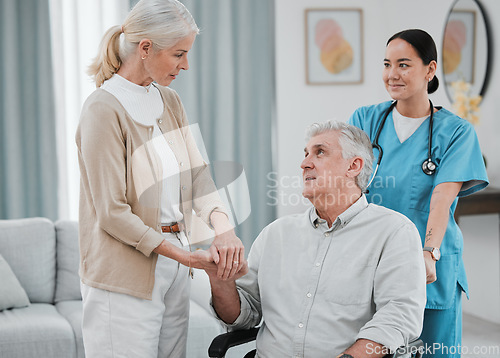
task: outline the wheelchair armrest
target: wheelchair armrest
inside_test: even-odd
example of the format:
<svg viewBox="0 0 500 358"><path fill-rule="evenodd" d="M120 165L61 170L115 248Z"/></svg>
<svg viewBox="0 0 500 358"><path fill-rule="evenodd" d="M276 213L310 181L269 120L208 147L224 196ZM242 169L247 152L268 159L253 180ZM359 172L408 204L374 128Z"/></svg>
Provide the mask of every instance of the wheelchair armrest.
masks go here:
<svg viewBox="0 0 500 358"><path fill-rule="evenodd" d="M412 342L411 342L406 346L401 347L397 349L395 353L391 354L387 354L384 358L397 358L401 357L416 358L420 358L422 355L424 344L422 340L419 339Z"/></svg>
<svg viewBox="0 0 500 358"><path fill-rule="evenodd" d="M227 352L229 348L246 343L250 342L256 339L259 328L258 327L247 330L239 330L222 334L214 338L209 348L208 352L210 358L223 358ZM404 357L413 358L421 358L422 354L422 349L424 345L422 340L416 340L409 343L407 346L398 348L397 351L391 354L387 354L384 358L400 358Z"/></svg>
<svg viewBox="0 0 500 358"><path fill-rule="evenodd" d="M210 346L208 351L209 357L214 358L220 358L224 357L226 353L229 348L249 342L255 340L258 332L259 328L254 328L246 330L239 330L222 334L214 338Z"/></svg>

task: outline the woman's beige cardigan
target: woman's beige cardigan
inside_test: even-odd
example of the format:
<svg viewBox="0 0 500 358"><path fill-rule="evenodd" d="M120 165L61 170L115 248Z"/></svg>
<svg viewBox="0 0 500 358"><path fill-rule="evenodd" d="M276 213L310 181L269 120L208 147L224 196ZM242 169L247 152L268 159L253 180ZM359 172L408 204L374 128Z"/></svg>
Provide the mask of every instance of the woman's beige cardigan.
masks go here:
<svg viewBox="0 0 500 358"><path fill-rule="evenodd" d="M161 164L151 143L153 128L134 121L114 96L102 89L98 89L85 101L76 135L81 179L79 223L80 255L80 276L83 282L90 286L151 300L157 256L153 251L164 239L160 231L160 202L163 176ZM168 87L158 86L164 103L164 112L157 121L162 132L174 153L180 167L181 205L187 237L191 239L192 208L208 225L211 211L225 212L206 164L200 154L190 131L183 106L177 93Z"/></svg>

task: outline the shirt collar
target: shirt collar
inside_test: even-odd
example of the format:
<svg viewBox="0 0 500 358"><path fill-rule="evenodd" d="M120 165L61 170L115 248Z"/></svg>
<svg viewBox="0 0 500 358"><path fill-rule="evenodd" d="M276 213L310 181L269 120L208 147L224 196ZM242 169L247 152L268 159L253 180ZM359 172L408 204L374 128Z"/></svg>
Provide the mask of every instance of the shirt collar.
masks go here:
<svg viewBox="0 0 500 358"><path fill-rule="evenodd" d="M143 86L136 84L121 76L116 73L110 78L106 81L108 85L112 84L130 92L141 95L149 95L151 87L155 84L153 82L147 86ZM154 94L152 90L151 95ZM104 88L107 86L103 87Z"/></svg>
<svg viewBox="0 0 500 358"><path fill-rule="evenodd" d="M361 197L342 213L338 216L332 226L331 230L339 226L342 227L346 226L354 217L368 206L368 203L365 195L362 193ZM314 206L310 209L309 218L312 226L315 228L320 227L318 226L327 221L319 217L316 210Z"/></svg>

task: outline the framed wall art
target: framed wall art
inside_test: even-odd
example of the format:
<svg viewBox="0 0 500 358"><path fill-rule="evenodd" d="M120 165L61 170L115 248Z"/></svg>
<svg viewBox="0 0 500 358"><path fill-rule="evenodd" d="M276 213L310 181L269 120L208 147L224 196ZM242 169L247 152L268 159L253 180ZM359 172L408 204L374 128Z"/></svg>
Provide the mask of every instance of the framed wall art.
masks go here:
<svg viewBox="0 0 500 358"><path fill-rule="evenodd" d="M458 80L462 80L468 83L474 83L475 63L474 58L476 43L475 33L476 21L476 12L472 10L454 10L449 15L444 34L442 54L443 60L443 67L446 83L450 83Z"/></svg>
<svg viewBox="0 0 500 358"><path fill-rule="evenodd" d="M306 83L313 85L358 84L363 82L363 14L361 9L305 9L305 29Z"/></svg>

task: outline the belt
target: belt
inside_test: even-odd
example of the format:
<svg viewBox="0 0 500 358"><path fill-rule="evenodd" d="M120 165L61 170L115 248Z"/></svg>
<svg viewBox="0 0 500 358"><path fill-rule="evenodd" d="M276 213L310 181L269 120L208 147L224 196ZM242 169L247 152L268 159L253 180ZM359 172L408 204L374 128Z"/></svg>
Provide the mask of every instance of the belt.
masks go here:
<svg viewBox="0 0 500 358"><path fill-rule="evenodd" d="M184 230L184 225L181 223L176 222L171 225L162 225L161 228L162 233L178 233Z"/></svg>

